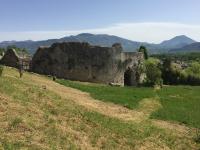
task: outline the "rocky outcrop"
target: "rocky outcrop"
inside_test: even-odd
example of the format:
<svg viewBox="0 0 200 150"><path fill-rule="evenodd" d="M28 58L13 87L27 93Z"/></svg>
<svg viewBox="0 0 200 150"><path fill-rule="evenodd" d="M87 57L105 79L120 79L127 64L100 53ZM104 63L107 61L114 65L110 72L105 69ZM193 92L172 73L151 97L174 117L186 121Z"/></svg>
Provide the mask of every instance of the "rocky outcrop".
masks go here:
<svg viewBox="0 0 200 150"><path fill-rule="evenodd" d="M115 44L111 47L92 46L87 43L70 42L68 43L56 43L49 47L40 47L37 51L32 60L32 66L31 70L34 72L47 75L53 75L59 78L63 78L71 80L75 80L91 82L104 83L108 84L109 83L124 84L126 76L125 74L127 70L132 70L127 73L127 82L130 82L130 85L135 85L136 83L135 73L135 69L139 62L143 60L143 56L142 53L124 53L120 44Z"/></svg>

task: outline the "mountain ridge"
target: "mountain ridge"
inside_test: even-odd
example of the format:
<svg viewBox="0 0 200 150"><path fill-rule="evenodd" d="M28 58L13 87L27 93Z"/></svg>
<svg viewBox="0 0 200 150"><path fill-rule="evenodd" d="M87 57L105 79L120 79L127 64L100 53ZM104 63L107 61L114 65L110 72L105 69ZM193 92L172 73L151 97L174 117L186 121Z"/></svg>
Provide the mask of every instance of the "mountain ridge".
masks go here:
<svg viewBox="0 0 200 150"><path fill-rule="evenodd" d="M151 43L134 41L123 38L117 36L104 34L103 34L102 34L80 33L82 34L68 36L58 39L52 39L37 41L28 40L22 41L8 41L0 42L0 47L4 47L4 48L10 45L16 45L17 47L24 48L28 49L31 54L34 54L38 47L41 46L49 46L53 44L53 43L62 42L87 42L92 45L107 46L111 46L115 43L121 43L124 50L128 52L132 52L137 51L138 48L142 45L146 46L150 51L150 53L164 53L169 51L172 49L177 49L196 42L190 38L184 35L177 36L169 40L164 41L159 44L155 44Z"/></svg>
<svg viewBox="0 0 200 150"><path fill-rule="evenodd" d="M200 42L195 42L197 43L193 43L185 46L181 48L169 50L171 51L168 52L173 53L180 53L180 52L184 53L189 52L200 52Z"/></svg>
<svg viewBox="0 0 200 150"><path fill-rule="evenodd" d="M177 36L169 40L166 40L160 43L161 46L169 48L180 48L184 46L182 45L186 45L191 44L196 42L196 41L184 35L179 35L181 36Z"/></svg>

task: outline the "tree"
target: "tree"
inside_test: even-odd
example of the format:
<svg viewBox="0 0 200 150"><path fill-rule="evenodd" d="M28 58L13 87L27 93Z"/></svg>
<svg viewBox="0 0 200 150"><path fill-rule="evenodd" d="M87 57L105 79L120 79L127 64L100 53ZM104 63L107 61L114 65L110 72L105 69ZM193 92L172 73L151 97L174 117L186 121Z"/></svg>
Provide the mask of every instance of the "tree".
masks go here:
<svg viewBox="0 0 200 150"><path fill-rule="evenodd" d="M193 62L190 67L187 68L186 71L188 74L192 74L198 76L200 76L200 63L196 62Z"/></svg>
<svg viewBox="0 0 200 150"><path fill-rule="evenodd" d="M147 61L145 62L146 68L147 84L154 85L152 86L157 85L158 85L162 86L162 82L161 73L162 75L160 68L159 70L158 64L154 63L151 61Z"/></svg>
<svg viewBox="0 0 200 150"><path fill-rule="evenodd" d="M174 72L176 72L174 68L173 70L172 64L172 60L169 58L167 58L163 60L163 63L161 71L162 69L162 77L165 84L173 84L175 81L176 76L175 75L176 73Z"/></svg>
<svg viewBox="0 0 200 150"><path fill-rule="evenodd" d="M5 49L4 48L0 48L0 54L2 57L3 53L5 53Z"/></svg>
<svg viewBox="0 0 200 150"><path fill-rule="evenodd" d="M149 58L148 53L148 52L145 46L140 46L139 50L138 51L138 52L142 52L144 55L145 60L147 60Z"/></svg>

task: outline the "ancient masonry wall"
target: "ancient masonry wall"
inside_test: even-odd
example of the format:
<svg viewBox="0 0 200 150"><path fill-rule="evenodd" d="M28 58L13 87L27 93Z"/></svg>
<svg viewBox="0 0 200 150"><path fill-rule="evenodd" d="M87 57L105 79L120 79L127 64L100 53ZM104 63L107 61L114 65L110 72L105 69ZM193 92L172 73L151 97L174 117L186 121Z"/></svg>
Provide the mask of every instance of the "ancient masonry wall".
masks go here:
<svg viewBox="0 0 200 150"><path fill-rule="evenodd" d="M138 64L139 60L143 60L143 55L140 53L124 53L120 44L115 44L111 47L92 46L87 43L81 43L72 42L68 43L56 43L49 47L40 47L37 51L32 60L32 66L31 70L37 73L49 75L54 75L59 78L63 78L71 80L85 81L89 82L104 83L108 84L109 83L124 84L124 75L125 71L129 68L133 69Z"/></svg>

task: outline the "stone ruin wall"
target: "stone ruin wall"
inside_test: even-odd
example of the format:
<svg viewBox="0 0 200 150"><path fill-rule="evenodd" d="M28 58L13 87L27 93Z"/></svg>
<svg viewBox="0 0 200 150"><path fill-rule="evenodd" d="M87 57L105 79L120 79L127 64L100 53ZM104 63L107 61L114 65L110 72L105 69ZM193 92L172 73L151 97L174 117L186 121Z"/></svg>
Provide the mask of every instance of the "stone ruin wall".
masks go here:
<svg viewBox="0 0 200 150"><path fill-rule="evenodd" d="M1 59L0 60L0 64L12 67L19 69L21 66L22 68L23 69L28 71L30 68L31 61L31 57L26 54L22 53L21 55L18 54L15 49L8 49Z"/></svg>
<svg viewBox="0 0 200 150"><path fill-rule="evenodd" d="M18 68L19 64L19 57L15 50L16 49L11 49L7 50L7 51L0 61L0 64L16 68Z"/></svg>
<svg viewBox="0 0 200 150"><path fill-rule="evenodd" d="M32 60L32 71L41 74L49 75L53 75L59 78L66 78L64 79L83 81L90 82L103 83L110 84L108 83L124 84L124 73L128 68L134 68L135 65L137 65L138 61L143 59L143 55L140 53L123 53L122 48L120 44L115 44L111 47L92 46L87 43L82 43L71 42L67 43L56 43L49 47L40 47L37 51Z"/></svg>

